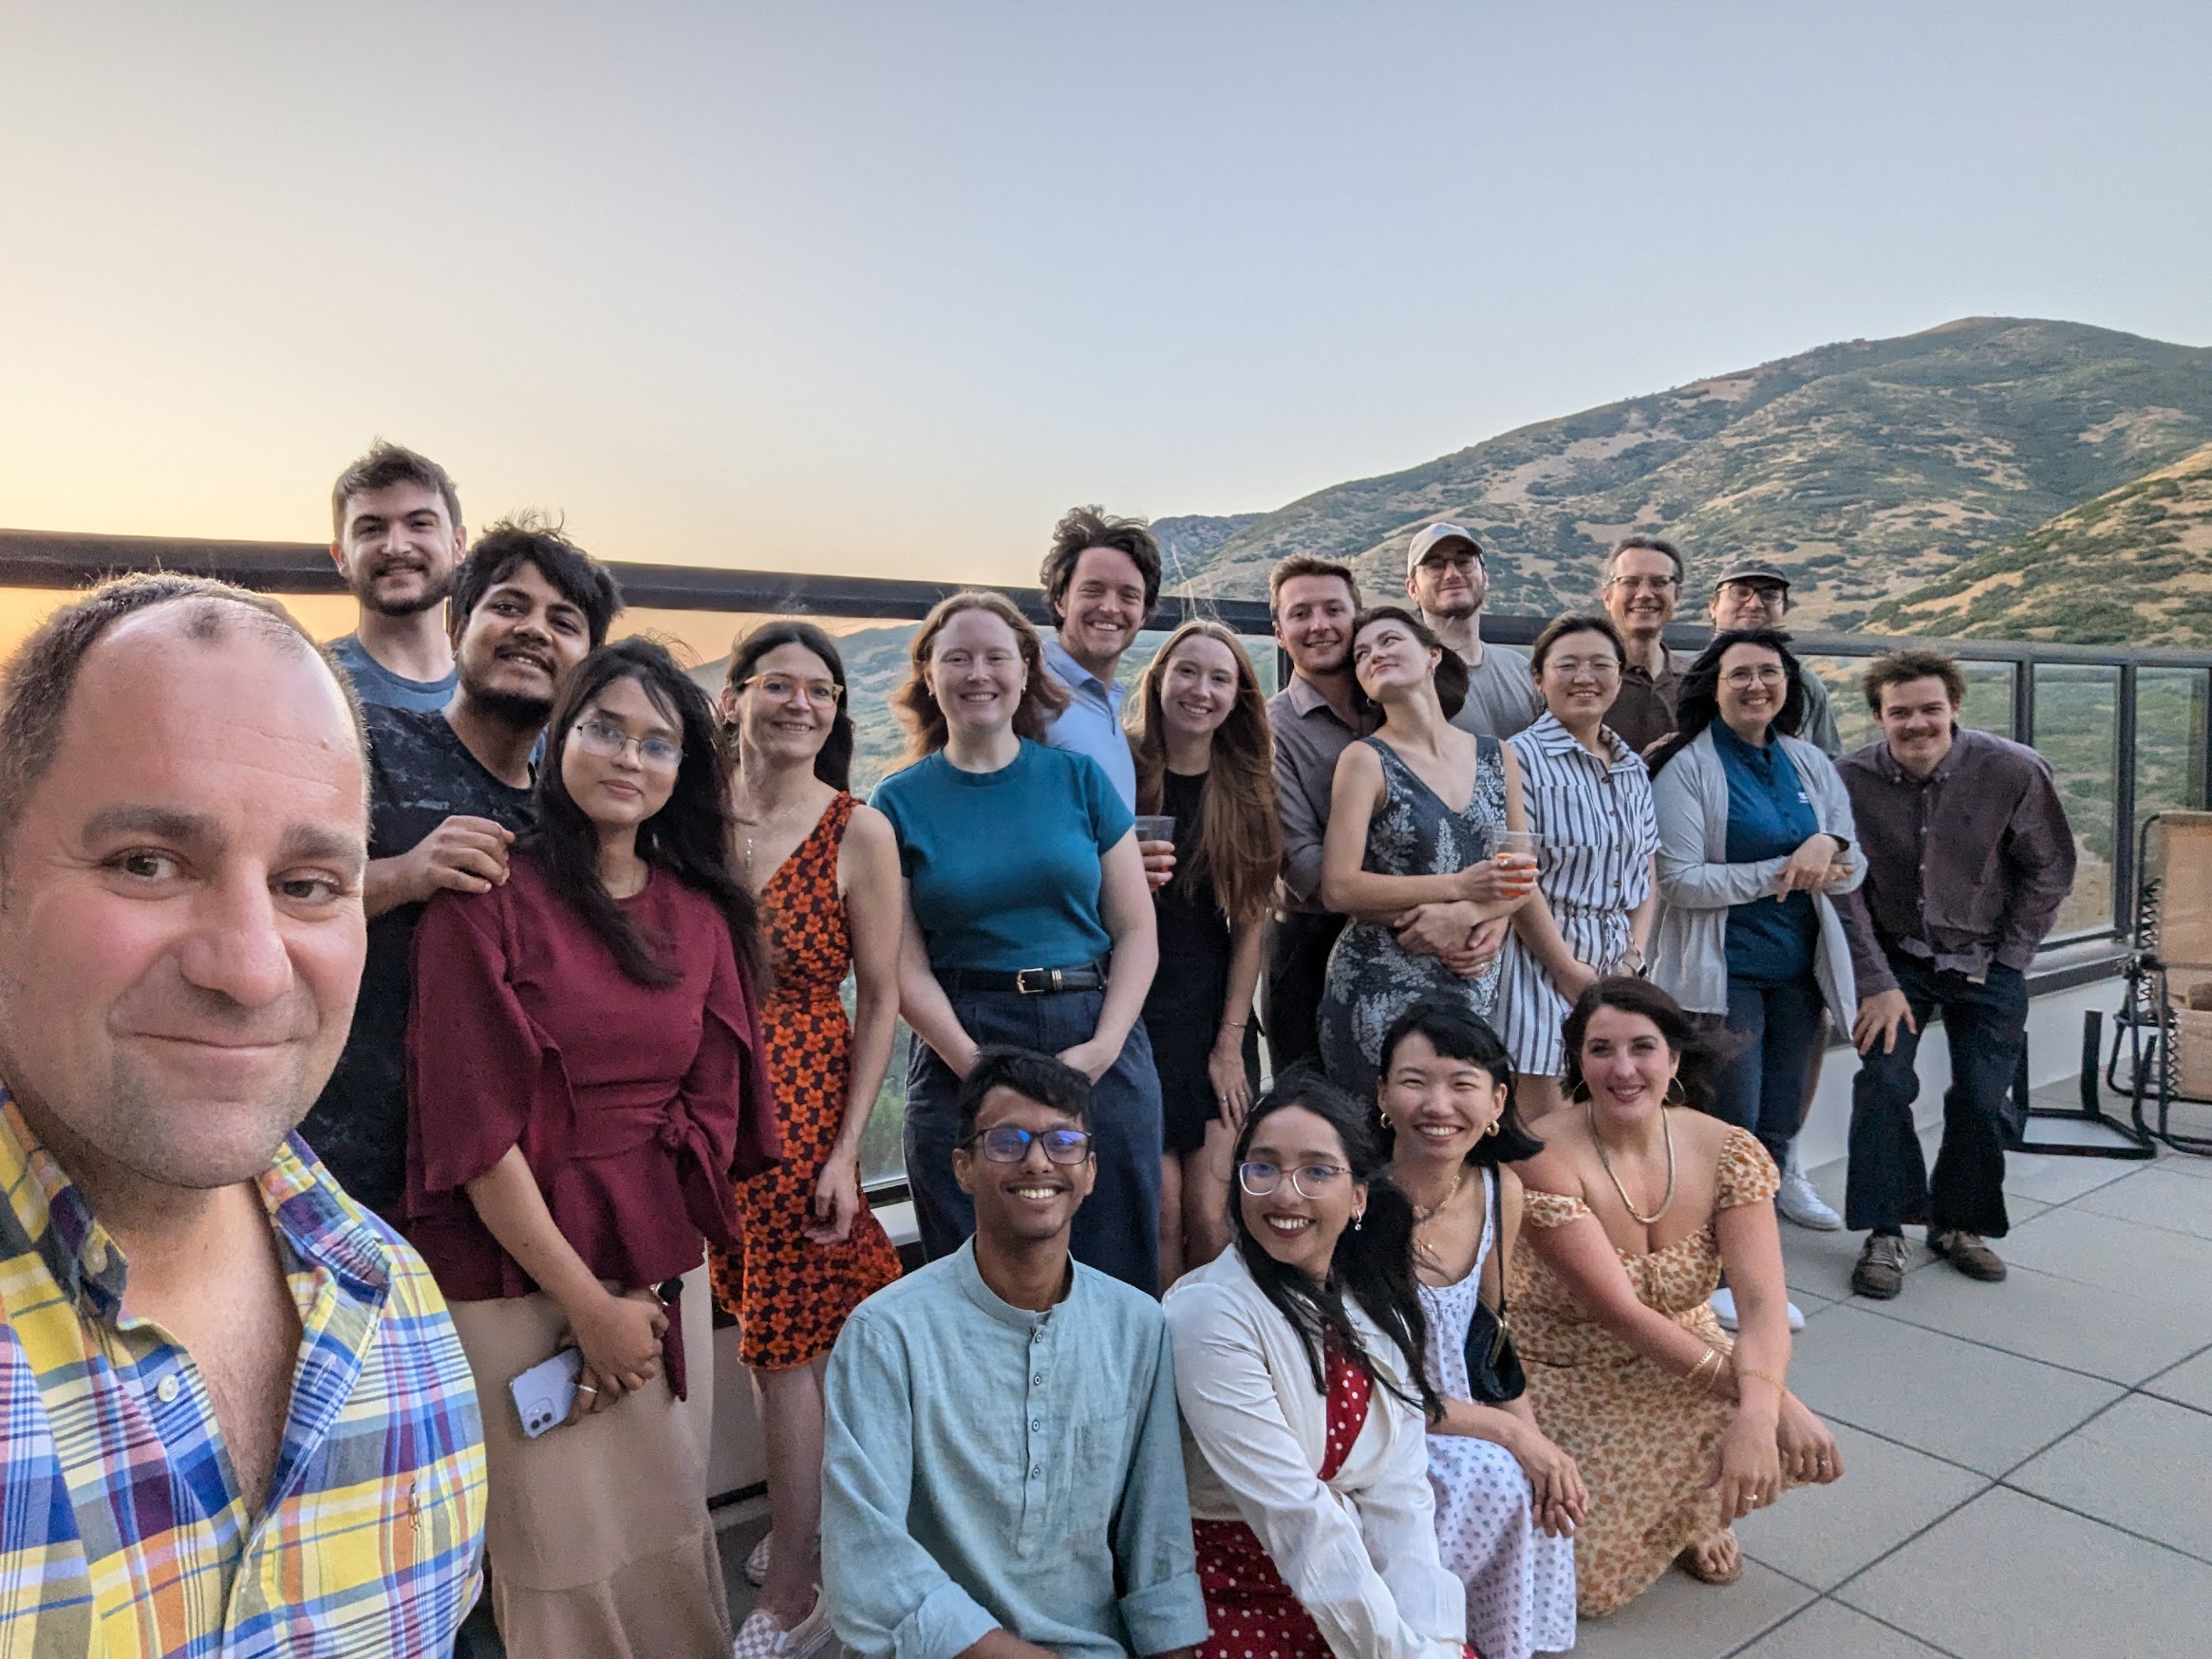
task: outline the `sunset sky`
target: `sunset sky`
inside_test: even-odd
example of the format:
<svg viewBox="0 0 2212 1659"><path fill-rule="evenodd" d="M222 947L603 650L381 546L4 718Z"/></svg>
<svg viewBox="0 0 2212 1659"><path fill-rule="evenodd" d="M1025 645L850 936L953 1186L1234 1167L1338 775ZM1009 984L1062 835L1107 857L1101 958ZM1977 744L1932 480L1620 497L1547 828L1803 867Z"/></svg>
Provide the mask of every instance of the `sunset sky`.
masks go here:
<svg viewBox="0 0 2212 1659"><path fill-rule="evenodd" d="M329 478L380 432L446 462L477 524L520 505L561 509L583 545L608 557L1010 580L1031 578L1052 518L1077 500L1146 514L1267 509L1339 480L1413 464L1516 425L1850 337L1898 334L1973 313L2055 316L2212 345L2212 9L2200 4L1718 6L1351 3L599 5L0 4L0 526L279 539L327 538Z"/></svg>

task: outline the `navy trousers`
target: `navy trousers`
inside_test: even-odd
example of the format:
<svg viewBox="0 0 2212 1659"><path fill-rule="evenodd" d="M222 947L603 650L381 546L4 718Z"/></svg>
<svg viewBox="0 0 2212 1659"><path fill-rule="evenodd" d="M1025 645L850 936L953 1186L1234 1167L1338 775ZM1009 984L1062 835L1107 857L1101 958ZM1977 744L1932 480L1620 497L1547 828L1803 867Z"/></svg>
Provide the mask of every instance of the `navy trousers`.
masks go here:
<svg viewBox="0 0 2212 1659"><path fill-rule="evenodd" d="M1865 1055L1854 1084L1845 1220L1850 1229L1896 1228L1912 1223L2001 1239L2010 1228L2002 1189L2004 1171L2001 1114L2025 1049L2028 993L2022 973L1994 964L1982 985L1903 952L1886 955L1921 1032L1940 1012L1950 1053L1952 1079L1943 1101L1943 1133L1931 1182L1911 1109L1921 1088L1915 1064L1921 1035L1900 1028L1894 1053Z"/></svg>
<svg viewBox="0 0 2212 1659"><path fill-rule="evenodd" d="M1076 1259L1157 1296L1160 1180L1163 1136L1161 1097L1148 1036L1141 1018L1134 1025L1114 1066L1094 1086L1091 1131L1097 1166L1096 1184L1074 1217L1071 1245ZM906 1166L924 1253L932 1260L953 1253L974 1230L972 1203L954 1179L951 1159L957 1135L958 1079L933 1050L917 1038L910 1045L904 1136ZM1052 1055L1090 1039L1096 1030L1105 996L1103 990L1026 995L1011 991L947 993L964 1029L980 1044L1006 1044Z"/></svg>
<svg viewBox="0 0 2212 1659"><path fill-rule="evenodd" d="M1806 1083L1823 1032L1826 1004L1817 982L1810 976L1773 987L1730 977L1725 1041L1737 1045L1714 1080L1710 1113L1755 1134L1779 1167L1785 1165L1790 1145L1801 1128L1806 1107Z"/></svg>

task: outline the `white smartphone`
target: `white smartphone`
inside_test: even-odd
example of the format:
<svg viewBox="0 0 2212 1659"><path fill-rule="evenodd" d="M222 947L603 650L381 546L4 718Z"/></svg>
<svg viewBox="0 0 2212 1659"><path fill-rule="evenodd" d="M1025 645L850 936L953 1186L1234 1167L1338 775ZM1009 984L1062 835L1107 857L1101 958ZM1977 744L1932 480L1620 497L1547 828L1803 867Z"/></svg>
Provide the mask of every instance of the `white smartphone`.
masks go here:
<svg viewBox="0 0 2212 1659"><path fill-rule="evenodd" d="M513 1378L509 1388L519 1416L523 1431L527 1438L535 1438L565 1422L575 1401L577 1381L583 1366L580 1351L570 1347Z"/></svg>

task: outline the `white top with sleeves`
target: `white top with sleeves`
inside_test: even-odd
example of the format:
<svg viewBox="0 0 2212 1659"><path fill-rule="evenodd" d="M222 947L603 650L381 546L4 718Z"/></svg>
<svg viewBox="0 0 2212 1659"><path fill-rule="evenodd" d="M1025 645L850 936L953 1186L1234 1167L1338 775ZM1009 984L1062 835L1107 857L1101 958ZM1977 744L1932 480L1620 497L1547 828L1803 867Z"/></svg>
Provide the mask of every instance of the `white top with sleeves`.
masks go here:
<svg viewBox="0 0 2212 1659"><path fill-rule="evenodd" d="M1266 1299L1235 1247L1179 1280L1166 1297L1192 1517L1249 1524L1339 1659L1460 1659L1466 1618L1465 1589L1439 1562L1422 1412L1378 1384L1372 1392L1366 1420L1336 1477L1324 1483L1317 1474L1326 1451L1326 1397L1315 1388L1310 1361L1291 1323ZM1350 1317L1383 1383L1406 1387L1406 1357L1355 1305Z"/></svg>
<svg viewBox="0 0 2212 1659"><path fill-rule="evenodd" d="M1775 880L1789 860L1780 856L1744 865L1727 863L1728 780L1710 728L1680 750L1652 782L1659 842L1656 863L1660 903L1649 977L1690 1012L1723 1014L1728 1010L1727 923L1730 907L1773 894ZM1844 839L1851 871L1833 891L1853 892L1865 880L1866 857L1859 847L1848 796L1833 763L1814 745L1796 737L1769 732L1794 766L1813 807L1820 830ZM1848 943L1829 891L1811 894L1819 927L1814 971L1835 1030L1849 1032L1856 1016L1856 989Z"/></svg>

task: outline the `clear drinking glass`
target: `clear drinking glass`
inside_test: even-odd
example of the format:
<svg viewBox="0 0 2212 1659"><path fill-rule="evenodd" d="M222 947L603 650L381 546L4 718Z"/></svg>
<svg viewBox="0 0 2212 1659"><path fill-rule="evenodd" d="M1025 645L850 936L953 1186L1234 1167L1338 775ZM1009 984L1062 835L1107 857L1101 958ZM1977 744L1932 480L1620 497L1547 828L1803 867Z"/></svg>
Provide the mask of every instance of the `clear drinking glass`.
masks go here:
<svg viewBox="0 0 2212 1659"><path fill-rule="evenodd" d="M1538 867L1538 857L1542 845L1542 837L1531 831L1508 830L1499 835L1494 855L1502 867L1522 877L1522 891L1534 886Z"/></svg>

